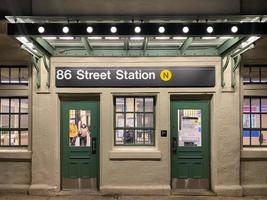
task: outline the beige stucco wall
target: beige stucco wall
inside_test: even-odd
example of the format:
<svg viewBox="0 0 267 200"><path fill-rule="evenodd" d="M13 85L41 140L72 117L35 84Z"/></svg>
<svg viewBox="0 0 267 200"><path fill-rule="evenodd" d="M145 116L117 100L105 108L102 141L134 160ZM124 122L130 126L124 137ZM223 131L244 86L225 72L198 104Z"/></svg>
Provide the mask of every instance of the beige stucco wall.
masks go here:
<svg viewBox="0 0 267 200"><path fill-rule="evenodd" d="M180 57L144 58L140 57L132 58L108 58L92 58L86 57L66 58L53 57L51 60L51 88L46 88L46 71L42 65L42 85L40 89L34 88L33 95L33 141L32 184L30 190L31 193L39 193L43 191L54 192L60 190L60 106L59 95L72 94L70 93L83 94L98 94L100 98L100 190L104 193L169 194L170 190L170 106L170 96L187 94L208 95L212 95L211 104L211 188L215 193L221 195L242 195L242 190L240 183L240 143L239 92L238 88L233 90L230 85L230 72L226 71L226 86L223 90L220 85L221 75L220 73L221 61L220 57ZM137 66L208 66L212 65L216 67L216 86L213 88L74 88L55 88L54 70L56 66L72 67L91 66L95 67L100 66L122 66L126 67ZM113 146L113 95L117 94L121 94L125 95L134 93L140 95L148 94L157 96L156 108L156 145L153 147L117 147ZM164 138L159 136L161 128L168 130L168 137Z"/></svg>

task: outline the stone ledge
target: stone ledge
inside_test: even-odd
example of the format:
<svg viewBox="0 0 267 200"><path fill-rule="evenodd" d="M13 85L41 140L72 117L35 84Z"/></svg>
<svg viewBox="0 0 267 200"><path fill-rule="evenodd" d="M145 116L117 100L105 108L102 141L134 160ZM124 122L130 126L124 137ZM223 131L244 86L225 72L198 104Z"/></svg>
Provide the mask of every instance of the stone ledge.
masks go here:
<svg viewBox="0 0 267 200"><path fill-rule="evenodd" d="M241 159L263 159L267 160L267 148L263 148L265 149L245 149L241 151Z"/></svg>
<svg viewBox="0 0 267 200"><path fill-rule="evenodd" d="M31 160L32 156L32 152L31 151L19 150L1 150L0 153L0 160L2 159L6 160L10 160L14 159L15 160L19 159L20 160Z"/></svg>
<svg viewBox="0 0 267 200"><path fill-rule="evenodd" d="M267 185L262 185L258 184L260 185L243 185L243 194L248 196L251 195L259 195L259 196L263 195L267 195Z"/></svg>
<svg viewBox="0 0 267 200"><path fill-rule="evenodd" d="M43 184L34 184L29 187L29 194L31 195L48 196L55 196L59 191L58 187L54 186L47 185Z"/></svg>
<svg viewBox="0 0 267 200"><path fill-rule="evenodd" d="M105 186L101 186L100 189L101 194L108 195L120 194L127 195L170 195L171 189L170 185L155 185L149 186L145 185L131 186L115 186L107 185Z"/></svg>
<svg viewBox="0 0 267 200"><path fill-rule="evenodd" d="M243 190L241 186L239 185L216 185L218 186L214 186L214 190L213 191L219 196L243 196Z"/></svg>
<svg viewBox="0 0 267 200"><path fill-rule="evenodd" d="M0 184L0 193L20 193L27 194L28 190L30 186L31 185L23 184Z"/></svg>

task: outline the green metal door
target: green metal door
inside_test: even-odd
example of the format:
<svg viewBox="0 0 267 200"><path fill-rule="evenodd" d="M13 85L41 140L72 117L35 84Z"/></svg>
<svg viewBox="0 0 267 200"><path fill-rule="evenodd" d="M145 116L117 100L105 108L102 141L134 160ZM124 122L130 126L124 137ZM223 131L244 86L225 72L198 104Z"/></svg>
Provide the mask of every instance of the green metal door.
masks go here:
<svg viewBox="0 0 267 200"><path fill-rule="evenodd" d="M210 150L209 137L209 101L171 101L171 142L172 164L172 189L209 189L209 177L210 171L209 154Z"/></svg>
<svg viewBox="0 0 267 200"><path fill-rule="evenodd" d="M61 167L62 181L61 181L63 189L70 189L97 188L98 171L99 141L99 102L95 101L62 101L61 104L61 136L62 158Z"/></svg>

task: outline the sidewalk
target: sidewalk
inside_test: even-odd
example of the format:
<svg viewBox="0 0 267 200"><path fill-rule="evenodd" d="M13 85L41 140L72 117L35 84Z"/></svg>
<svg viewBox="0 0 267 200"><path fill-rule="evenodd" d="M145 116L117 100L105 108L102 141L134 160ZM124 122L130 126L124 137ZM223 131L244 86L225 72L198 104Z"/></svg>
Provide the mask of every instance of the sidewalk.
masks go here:
<svg viewBox="0 0 267 200"><path fill-rule="evenodd" d="M66 196L57 196L53 197L41 196L32 196L26 195L12 194L8 195L0 194L0 200L74 200L72 199L79 200L267 200L267 196L263 197L226 197L206 196L110 196L90 195L86 195Z"/></svg>

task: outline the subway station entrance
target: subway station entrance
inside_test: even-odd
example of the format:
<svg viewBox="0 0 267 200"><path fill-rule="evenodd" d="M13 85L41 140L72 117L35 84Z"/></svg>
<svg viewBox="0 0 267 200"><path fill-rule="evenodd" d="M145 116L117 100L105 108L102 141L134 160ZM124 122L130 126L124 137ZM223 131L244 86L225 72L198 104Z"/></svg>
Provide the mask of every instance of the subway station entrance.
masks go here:
<svg viewBox="0 0 267 200"><path fill-rule="evenodd" d="M197 100L198 101L171 101L171 155L171 163L172 171L171 169L172 181L172 189L203 189L210 190L210 161L209 157L210 153L209 116L209 102Z"/></svg>
<svg viewBox="0 0 267 200"><path fill-rule="evenodd" d="M99 167L99 103L91 101L63 101L61 104L61 148L62 146L61 155L61 185L62 189L96 189L98 185Z"/></svg>

